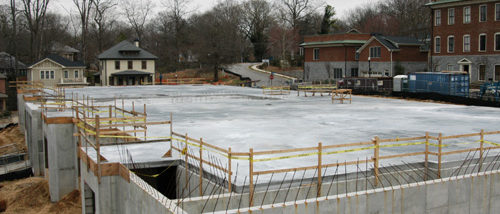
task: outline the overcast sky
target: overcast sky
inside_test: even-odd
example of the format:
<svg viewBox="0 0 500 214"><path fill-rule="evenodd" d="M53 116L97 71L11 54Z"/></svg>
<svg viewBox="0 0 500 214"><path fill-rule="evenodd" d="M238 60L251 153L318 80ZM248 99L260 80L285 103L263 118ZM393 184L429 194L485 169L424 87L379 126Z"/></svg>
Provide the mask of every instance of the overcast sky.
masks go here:
<svg viewBox="0 0 500 214"><path fill-rule="evenodd" d="M352 9L365 4L374 3L381 0L322 0L327 4L334 6L336 10L338 18L345 18L348 11ZM49 6L50 10L54 12L67 13L66 11L70 11L75 10L73 5L72 0L53 0L49 3L52 4ZM199 12L203 12L208 10L216 4L220 0L191 0L190 9ZM156 6L155 13L165 9L160 2L166 2L166 0L153 0Z"/></svg>

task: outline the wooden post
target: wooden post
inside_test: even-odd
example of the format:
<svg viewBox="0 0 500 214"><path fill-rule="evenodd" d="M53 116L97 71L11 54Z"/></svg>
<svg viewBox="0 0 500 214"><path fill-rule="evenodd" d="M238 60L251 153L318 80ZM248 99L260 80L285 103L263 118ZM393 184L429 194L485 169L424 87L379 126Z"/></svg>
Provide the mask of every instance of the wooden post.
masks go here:
<svg viewBox="0 0 500 214"><path fill-rule="evenodd" d="M143 107L144 111L144 115L143 115L145 119L144 120L143 122L146 123L147 121L147 117L146 104L144 104L144 109ZM147 141L147 125L145 125L144 128L144 140Z"/></svg>
<svg viewBox="0 0 500 214"><path fill-rule="evenodd" d="M442 157L442 133L439 133L438 142L438 171L437 173L439 178L441 178L441 173Z"/></svg>
<svg viewBox="0 0 500 214"><path fill-rule="evenodd" d="M136 102L132 101L132 113L133 117L136 117L135 108L135 103ZM136 122L134 118L132 121L134 129L134 137L137 137L137 133L135 132L136 130L135 122Z"/></svg>
<svg viewBox="0 0 500 214"><path fill-rule="evenodd" d="M203 148L203 140L204 139L200 138L200 144L199 155L200 159L199 168L199 188L200 196L203 196L203 178L203 152L202 154Z"/></svg>
<svg viewBox="0 0 500 214"><path fill-rule="evenodd" d="M321 174L322 176L322 144L320 141L318 144L318 176L317 197L320 197L321 195L321 191L322 179Z"/></svg>
<svg viewBox="0 0 500 214"><path fill-rule="evenodd" d="M185 158L185 162L186 174L185 172L186 188L189 184L189 178L188 180L189 176L189 172L188 157L188 135L186 132L185 137L185 147L182 153L184 153Z"/></svg>
<svg viewBox="0 0 500 214"><path fill-rule="evenodd" d="M379 137L377 136L373 139L374 149L374 172L375 182L375 186L378 186L378 180L379 182L378 176L379 172L378 174L379 157Z"/></svg>
<svg viewBox="0 0 500 214"><path fill-rule="evenodd" d="M253 179L253 148L250 148L249 153L249 180L250 178L249 185L249 207L253 206L253 192L254 188Z"/></svg>
<svg viewBox="0 0 500 214"><path fill-rule="evenodd" d="M484 146L484 131L485 130L481 129L480 136L480 153L479 168L478 172L481 171L483 160L484 156L483 158Z"/></svg>
<svg viewBox="0 0 500 214"><path fill-rule="evenodd" d="M170 148L171 152L173 148L173 120L172 113L170 113Z"/></svg>
<svg viewBox="0 0 500 214"><path fill-rule="evenodd" d="M228 191L231 192L232 192L232 179L231 181L232 175L232 158L231 147L229 147L228 150L228 179L229 177L228 182Z"/></svg>
<svg viewBox="0 0 500 214"><path fill-rule="evenodd" d="M100 161L101 163L100 146L99 138L100 134L100 124L99 115L96 115L96 127L95 125L96 131L95 139L97 154L97 171L98 181L99 185L101 181L101 170Z"/></svg>
<svg viewBox="0 0 500 214"><path fill-rule="evenodd" d="M425 172L426 172L424 176L424 180L427 180L428 168L428 162L429 146L429 134L430 133L426 132L425 137L425 165L424 163L425 167Z"/></svg>
<svg viewBox="0 0 500 214"><path fill-rule="evenodd" d="M112 118L112 107L113 106L109 105L109 118L110 118L109 124L112 124L114 122L111 120Z"/></svg>

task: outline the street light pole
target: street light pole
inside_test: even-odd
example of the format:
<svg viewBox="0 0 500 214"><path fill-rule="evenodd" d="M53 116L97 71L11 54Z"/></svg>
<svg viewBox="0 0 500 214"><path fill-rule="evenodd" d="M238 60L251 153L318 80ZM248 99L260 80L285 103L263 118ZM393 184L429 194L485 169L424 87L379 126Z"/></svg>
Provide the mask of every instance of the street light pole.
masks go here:
<svg viewBox="0 0 500 214"><path fill-rule="evenodd" d="M369 73L368 71L369 77L370 79L371 75L371 57L368 57L369 69Z"/></svg>

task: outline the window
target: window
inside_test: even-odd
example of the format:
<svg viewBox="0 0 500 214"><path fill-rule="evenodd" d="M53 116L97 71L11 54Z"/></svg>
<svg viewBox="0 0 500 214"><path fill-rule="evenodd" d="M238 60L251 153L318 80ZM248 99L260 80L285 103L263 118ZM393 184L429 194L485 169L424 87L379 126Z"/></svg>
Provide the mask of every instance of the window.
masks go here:
<svg viewBox="0 0 500 214"><path fill-rule="evenodd" d="M498 4L495 4L495 21L500 21L500 3L496 3Z"/></svg>
<svg viewBox="0 0 500 214"><path fill-rule="evenodd" d="M500 33L496 33L495 36L495 51L500 51Z"/></svg>
<svg viewBox="0 0 500 214"><path fill-rule="evenodd" d="M79 78L79 74L78 70L75 70L74 73L74 78Z"/></svg>
<svg viewBox="0 0 500 214"><path fill-rule="evenodd" d="M115 61L115 69L118 70L120 69L120 61Z"/></svg>
<svg viewBox="0 0 500 214"><path fill-rule="evenodd" d="M499 81L500 79L500 65L495 65L495 70L494 81Z"/></svg>
<svg viewBox="0 0 500 214"><path fill-rule="evenodd" d="M454 36L449 36L448 39L448 53L452 53L454 52L455 44Z"/></svg>
<svg viewBox="0 0 500 214"><path fill-rule="evenodd" d="M40 79L44 79L44 74L46 73L44 71L40 71Z"/></svg>
<svg viewBox="0 0 500 214"><path fill-rule="evenodd" d="M440 53L441 51L441 39L439 36L435 38L435 53Z"/></svg>
<svg viewBox="0 0 500 214"><path fill-rule="evenodd" d="M358 75L359 69L357 68L351 68L351 77L358 77Z"/></svg>
<svg viewBox="0 0 500 214"><path fill-rule="evenodd" d="M479 8L479 14L480 12L479 21L482 22L488 21L487 20L487 5L480 5Z"/></svg>
<svg viewBox="0 0 500 214"><path fill-rule="evenodd" d="M463 15L464 19L463 17L463 23L467 23L466 24L471 22L471 7L469 6L465 7L464 6L463 13L464 13Z"/></svg>
<svg viewBox="0 0 500 214"><path fill-rule="evenodd" d="M51 79L55 79L55 72L54 71L50 71L50 77Z"/></svg>
<svg viewBox="0 0 500 214"><path fill-rule="evenodd" d="M437 10L433 11L435 12L435 26L440 26L441 24L441 10Z"/></svg>
<svg viewBox="0 0 500 214"><path fill-rule="evenodd" d="M64 72L64 78L67 78L65 79L69 78L69 73L66 69Z"/></svg>
<svg viewBox="0 0 500 214"><path fill-rule="evenodd" d="M455 22L455 8L449 8L448 11L448 25L453 25Z"/></svg>
<svg viewBox="0 0 500 214"><path fill-rule="evenodd" d="M453 71L454 67L453 69L453 65L449 64L448 66L447 64L447 71Z"/></svg>
<svg viewBox="0 0 500 214"><path fill-rule="evenodd" d="M370 47L370 57L373 58L380 58L381 56L381 47Z"/></svg>
<svg viewBox="0 0 500 214"><path fill-rule="evenodd" d="M142 61L141 65L142 64L141 68L142 66L142 69L145 69L143 70L147 69L147 61Z"/></svg>
<svg viewBox="0 0 500 214"><path fill-rule="evenodd" d="M342 72L342 68L334 68L334 79L338 79L343 77Z"/></svg>
<svg viewBox="0 0 500 214"><path fill-rule="evenodd" d="M355 54L355 60L358 61L359 59L360 54L361 53L357 52Z"/></svg>
<svg viewBox="0 0 500 214"><path fill-rule="evenodd" d="M478 78L480 78L477 80L481 81L484 81L485 79L486 70L486 66L484 65L479 65L479 74Z"/></svg>
<svg viewBox="0 0 500 214"><path fill-rule="evenodd" d="M128 65L128 69L133 69L133 61L128 61L127 63Z"/></svg>
<svg viewBox="0 0 500 214"><path fill-rule="evenodd" d="M479 51L483 52L486 51L486 34L480 34L479 39Z"/></svg>
<svg viewBox="0 0 500 214"><path fill-rule="evenodd" d="M320 58L320 50L319 48L315 48L314 50L313 48L313 60L319 60Z"/></svg>
<svg viewBox="0 0 500 214"><path fill-rule="evenodd" d="M46 79L50 79L50 72L49 71L45 71L45 77Z"/></svg>
<svg viewBox="0 0 500 214"><path fill-rule="evenodd" d="M470 35L464 35L463 40L463 52L470 52Z"/></svg>

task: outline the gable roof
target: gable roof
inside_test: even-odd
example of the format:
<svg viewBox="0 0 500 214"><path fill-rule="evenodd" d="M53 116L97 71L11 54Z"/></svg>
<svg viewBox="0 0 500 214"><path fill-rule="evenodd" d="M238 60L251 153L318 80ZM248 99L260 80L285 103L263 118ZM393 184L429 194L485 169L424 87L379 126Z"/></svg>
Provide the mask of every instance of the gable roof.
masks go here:
<svg viewBox="0 0 500 214"><path fill-rule="evenodd" d="M448 3L461 2L465 0L435 0L437 1L433 1L426 4L426 6L432 6L442 4Z"/></svg>
<svg viewBox="0 0 500 214"><path fill-rule="evenodd" d="M389 36L375 35L363 45L363 46L356 51L360 52L370 44L373 40L377 40L378 41L390 51L399 51L400 46L422 46L425 44L414 38L408 37L397 37Z"/></svg>
<svg viewBox="0 0 500 214"><path fill-rule="evenodd" d="M72 61L58 55L54 54L51 54L46 57L40 60L29 66L29 68L31 68L40 63L46 60L50 60L62 66L63 67L85 67L85 65L83 62L79 61Z"/></svg>
<svg viewBox="0 0 500 214"><path fill-rule="evenodd" d="M158 57L143 49L136 46L130 42L125 40L117 44L109 49L98 55L98 59L151 59L155 60L159 58ZM136 54L130 55L124 54L124 52L136 52Z"/></svg>

